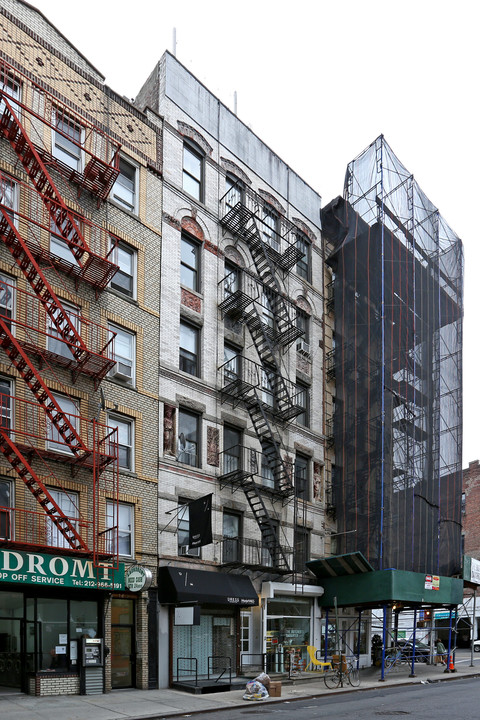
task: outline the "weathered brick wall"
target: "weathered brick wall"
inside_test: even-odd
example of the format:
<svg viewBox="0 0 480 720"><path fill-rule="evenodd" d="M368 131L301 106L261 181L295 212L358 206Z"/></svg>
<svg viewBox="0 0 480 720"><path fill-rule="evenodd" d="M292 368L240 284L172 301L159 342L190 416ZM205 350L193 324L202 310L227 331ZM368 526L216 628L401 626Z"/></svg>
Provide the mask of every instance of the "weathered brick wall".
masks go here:
<svg viewBox="0 0 480 720"><path fill-rule="evenodd" d="M465 553L477 559L480 559L480 468L479 461L476 460L469 463L468 468L463 470L463 492L465 495L465 511L462 516L463 533L465 538Z"/></svg>

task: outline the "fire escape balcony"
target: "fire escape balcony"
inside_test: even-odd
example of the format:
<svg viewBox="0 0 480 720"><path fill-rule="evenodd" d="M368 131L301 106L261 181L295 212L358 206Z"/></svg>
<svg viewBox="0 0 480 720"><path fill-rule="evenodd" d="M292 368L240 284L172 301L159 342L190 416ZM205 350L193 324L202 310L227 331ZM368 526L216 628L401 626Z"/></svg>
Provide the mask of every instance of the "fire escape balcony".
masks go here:
<svg viewBox="0 0 480 720"><path fill-rule="evenodd" d="M271 263L284 272L291 270L304 254L296 245L299 230L295 225L282 216L276 216L274 228L270 218L269 205L263 197L250 188L234 186L220 199L220 221L222 225L235 235L242 238L255 252L262 244Z"/></svg>
<svg viewBox="0 0 480 720"><path fill-rule="evenodd" d="M262 572L274 572L280 574L290 574L293 556L292 547L278 545L278 551L273 550L273 557L271 552L261 541L248 538L228 537L224 537L221 543L221 565L227 568L250 568ZM287 564L284 563L287 558Z"/></svg>
<svg viewBox="0 0 480 720"><path fill-rule="evenodd" d="M38 460L44 465L43 460L48 459L88 469L100 473L117 463L118 443L114 429L76 414L62 411L61 417L55 419L55 424L48 415L47 410L38 403L15 396L0 394L0 434L5 435L29 461ZM69 442L68 430L63 433L60 425L65 422L82 441L84 449L76 453Z"/></svg>
<svg viewBox="0 0 480 720"><path fill-rule="evenodd" d="M333 312L334 308L334 281L327 284L325 289L326 291L326 308L329 313Z"/></svg>
<svg viewBox="0 0 480 720"><path fill-rule="evenodd" d="M113 353L113 344L115 333L70 311L66 311L71 322L82 339L87 350L83 351L80 358L76 358L77 343L65 340L54 326L38 296L21 289L0 279L0 318L5 322L20 345L29 354L72 371L75 380L81 374L93 377L98 384L115 364Z"/></svg>
<svg viewBox="0 0 480 720"><path fill-rule="evenodd" d="M77 184L80 190L85 189L101 201L107 198L119 173L119 153L121 145L111 137L98 125L93 124L84 117L65 105L54 96L1 59L0 64L0 100L5 98L21 121L29 135L36 150L46 166L54 167L67 179ZM30 104L21 101L20 96Z"/></svg>
<svg viewBox="0 0 480 720"><path fill-rule="evenodd" d="M97 295L107 286L118 270L118 265L113 261L118 241L111 233L82 216L72 211L66 212L62 205L53 200L44 201L33 187L24 183L11 179L0 172L0 237L10 250L18 262L26 263L25 256L28 251L39 266L55 267L74 279L75 282L82 281L94 287ZM14 187L18 189L21 199L22 212L17 212L12 206L10 198ZM77 228L73 230L73 222ZM28 271L34 272L29 266Z"/></svg>
<svg viewBox="0 0 480 720"><path fill-rule="evenodd" d="M290 422L304 411L304 407L300 400L300 395L305 392L303 387L300 393L297 386L267 366L263 366L241 356L237 355L226 362L219 368L221 387L222 400L230 402L235 406L241 403L248 408L253 406L260 405L263 411L274 417L276 421L283 423Z"/></svg>
<svg viewBox="0 0 480 720"><path fill-rule="evenodd" d="M259 462L259 453L254 449L240 445L236 445L219 453L220 467L220 473L219 480L221 489L227 486L234 488L242 486L260 472L261 462Z"/></svg>
<svg viewBox="0 0 480 720"><path fill-rule="evenodd" d="M336 371L335 368L335 350L331 350L326 354L325 359L325 367L328 380L334 380Z"/></svg>

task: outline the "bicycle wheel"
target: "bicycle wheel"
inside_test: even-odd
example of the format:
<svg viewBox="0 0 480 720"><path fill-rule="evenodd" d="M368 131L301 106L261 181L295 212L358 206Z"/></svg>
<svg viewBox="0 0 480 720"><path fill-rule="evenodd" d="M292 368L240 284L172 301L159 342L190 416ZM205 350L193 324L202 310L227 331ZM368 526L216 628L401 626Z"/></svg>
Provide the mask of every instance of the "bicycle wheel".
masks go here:
<svg viewBox="0 0 480 720"><path fill-rule="evenodd" d="M336 670L332 670L334 671L329 671L325 674L324 681L327 688L331 689L335 689L339 687L341 680L340 673Z"/></svg>
<svg viewBox="0 0 480 720"><path fill-rule="evenodd" d="M356 668L352 668L348 673L348 680L351 686L356 687L360 686L360 681L359 670Z"/></svg>
<svg viewBox="0 0 480 720"><path fill-rule="evenodd" d="M389 668L396 664L397 659L395 655L386 655L385 658L385 668Z"/></svg>

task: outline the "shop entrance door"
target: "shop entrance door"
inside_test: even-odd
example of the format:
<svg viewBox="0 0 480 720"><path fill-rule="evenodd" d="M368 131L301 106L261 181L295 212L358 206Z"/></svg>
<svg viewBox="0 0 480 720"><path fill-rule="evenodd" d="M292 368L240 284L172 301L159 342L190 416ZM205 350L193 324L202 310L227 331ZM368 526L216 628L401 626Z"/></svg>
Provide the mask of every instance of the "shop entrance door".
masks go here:
<svg viewBox="0 0 480 720"><path fill-rule="evenodd" d="M17 619L0 617L0 687L4 687L22 689L22 671L24 660L24 656L22 644L23 628L23 620Z"/></svg>
<svg viewBox="0 0 480 720"><path fill-rule="evenodd" d="M112 639L111 658L111 680L113 689L135 687L135 646L134 623L134 600L122 598L113 598L112 603L112 618L111 635Z"/></svg>

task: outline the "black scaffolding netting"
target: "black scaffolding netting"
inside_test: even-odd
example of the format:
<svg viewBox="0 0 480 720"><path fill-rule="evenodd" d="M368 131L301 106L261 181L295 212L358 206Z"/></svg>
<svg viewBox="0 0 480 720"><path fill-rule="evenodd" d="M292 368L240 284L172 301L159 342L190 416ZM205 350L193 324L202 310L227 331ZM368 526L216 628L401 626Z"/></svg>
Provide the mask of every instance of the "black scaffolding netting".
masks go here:
<svg viewBox="0 0 480 720"><path fill-rule="evenodd" d="M328 261L334 273L335 346L334 359L336 402L334 419L335 465L332 481L338 528L337 545L340 554L361 550L375 569L392 568L445 575L457 574L461 566L462 337L463 245L391 150L381 136L347 167L345 197L332 201L322 212L324 233L331 249Z"/></svg>

